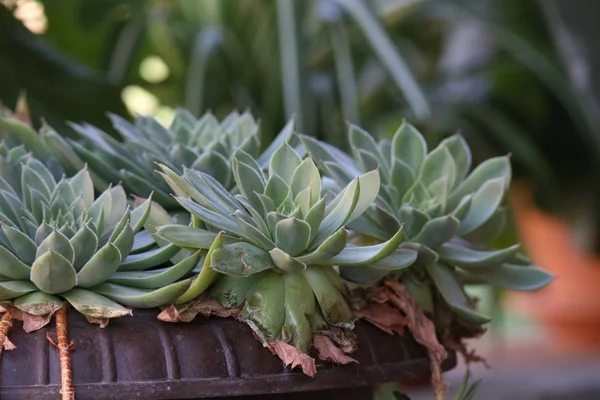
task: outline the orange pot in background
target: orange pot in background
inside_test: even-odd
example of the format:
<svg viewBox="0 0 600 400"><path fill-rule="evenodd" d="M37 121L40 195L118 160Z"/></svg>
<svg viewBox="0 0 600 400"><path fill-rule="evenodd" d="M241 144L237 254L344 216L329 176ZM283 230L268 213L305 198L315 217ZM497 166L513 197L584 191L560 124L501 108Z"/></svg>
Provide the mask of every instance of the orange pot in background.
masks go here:
<svg viewBox="0 0 600 400"><path fill-rule="evenodd" d="M564 221L540 211L534 203L529 188L516 185L511 194L511 199L516 227L523 243L534 264L544 268L558 277L545 288L532 293L516 293L509 296L507 305L513 313L523 314L544 324L555 344L572 349L581 349L600 348L600 258L592 254L584 254L577 249L572 240L568 225Z"/></svg>

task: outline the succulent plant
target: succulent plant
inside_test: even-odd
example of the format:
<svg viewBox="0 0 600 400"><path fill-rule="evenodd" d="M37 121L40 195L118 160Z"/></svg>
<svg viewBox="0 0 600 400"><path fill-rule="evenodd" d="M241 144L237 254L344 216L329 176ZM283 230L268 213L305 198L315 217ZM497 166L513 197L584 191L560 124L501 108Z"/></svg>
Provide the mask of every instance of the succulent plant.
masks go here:
<svg viewBox="0 0 600 400"><path fill-rule="evenodd" d="M125 193L121 186L110 187L98 197L94 198L94 187L89 173L85 168L70 178L55 179L48 169L36 158L23 155L19 147L8 151L8 158L15 157L23 164L18 168L0 170L0 259L0 300L11 301L16 308L33 315L47 315L57 310L65 300L85 316L102 319L122 316L131 312L123 306L146 308L167 305L187 290L191 279L186 279L200 259L200 253L195 251L178 264L164 267L170 258L181 250L172 244L157 248L148 232L140 231L150 211L151 199L131 211Z"/></svg>
<svg viewBox="0 0 600 400"><path fill-rule="evenodd" d="M105 182L122 182L127 192L146 197L150 192L154 192L154 200L167 209L178 208L178 204L169 194L169 186L155 173L157 161L180 173L184 166L205 172L211 175L227 188L231 189L233 182L230 159L235 149L241 149L259 158L261 148L259 125L249 113L240 114L233 112L220 122L215 117L212 113L207 113L198 119L184 109L178 109L169 128L165 127L152 117L137 116L133 124L116 115L110 115L115 128L123 139L123 143L89 124L71 124L88 146L73 140L68 141L74 152L82 160ZM274 142L278 143L289 140L293 131L293 125L291 121ZM272 147L272 151L268 149L262 157L263 163L268 161L269 154L277 147Z"/></svg>
<svg viewBox="0 0 600 400"><path fill-rule="evenodd" d="M344 226L359 217L371 204L378 192L380 180L376 169L355 178L332 199L322 195L320 174L310 155L304 159L286 142L274 152L269 164L268 172L264 173L258 161L242 150L238 150L232 160L234 179L240 193L233 196L216 180L204 172L186 169L181 176L162 164L163 176L177 195L176 200L191 213L196 224L203 223L204 229L192 226L170 225L159 227L156 236L185 248L210 248L201 272L192 284L189 291L176 302L182 304L200 295L215 279L220 278L210 290L210 295L217 298L224 307L243 306L242 317L254 330L264 343L281 340L305 352L310 348L313 333L334 326L351 328L353 319L352 312L343 294L342 283L334 266L341 269L356 265L368 264L375 269L399 268L414 261L416 254L412 249L396 250L402 239L402 230L398 229L386 242L371 246L356 246L348 243L348 232Z"/></svg>
<svg viewBox="0 0 600 400"><path fill-rule="evenodd" d="M349 125L349 141L353 157L333 147L307 136L301 136L301 141L325 172L336 183L328 185L332 192L365 171L379 168L382 181L380 193L371 208L350 224L350 228L368 240L384 241L393 236L399 227L403 225L406 241L400 247L418 251L418 257L414 264L400 273L399 279L406 284L423 309L433 313L435 297L433 286L452 310L465 321L478 325L490 321L487 317L476 312L463 287L463 282L476 281L514 290L533 290L548 284L553 277L541 269L531 266L519 253L519 245L501 249L490 249L489 243L505 229L506 211L502 204L511 179L511 169L508 157L496 157L481 163L469 174L471 167L471 153L466 141L458 134L445 139L429 153L425 138L410 124L403 123L390 141L382 139L378 144L368 133L353 125ZM387 272L364 267L341 271L342 277L350 282L371 283L383 277Z"/></svg>

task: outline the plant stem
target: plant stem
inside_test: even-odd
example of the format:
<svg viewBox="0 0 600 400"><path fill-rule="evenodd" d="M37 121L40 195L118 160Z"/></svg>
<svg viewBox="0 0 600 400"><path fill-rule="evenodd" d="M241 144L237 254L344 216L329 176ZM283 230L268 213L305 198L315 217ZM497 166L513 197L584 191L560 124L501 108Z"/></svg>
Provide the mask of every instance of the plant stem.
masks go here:
<svg viewBox="0 0 600 400"><path fill-rule="evenodd" d="M6 311L3 316L0 320L0 360L1 358L3 353L4 347L4 342L12 325L12 316L11 316L9 311Z"/></svg>
<svg viewBox="0 0 600 400"><path fill-rule="evenodd" d="M434 353L430 350L428 350L429 357L431 361L430 365L431 369L432 377L432 383L434 390L434 400L447 400L446 391L446 386L443 379L441 366L440 362Z"/></svg>
<svg viewBox="0 0 600 400"><path fill-rule="evenodd" d="M64 303L62 307L55 313L57 342L53 340L49 333L47 333L47 339L57 348L59 352L61 371L61 388L62 400L75 400L75 395L72 377L72 372L71 353L74 349L75 345L75 341L68 342L67 323L67 303Z"/></svg>

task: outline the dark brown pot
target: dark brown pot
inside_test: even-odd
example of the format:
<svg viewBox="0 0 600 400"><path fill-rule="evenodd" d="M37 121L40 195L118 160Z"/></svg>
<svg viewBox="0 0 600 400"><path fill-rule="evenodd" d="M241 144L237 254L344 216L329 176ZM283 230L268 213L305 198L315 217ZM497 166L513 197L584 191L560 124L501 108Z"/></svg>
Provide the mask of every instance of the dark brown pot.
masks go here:
<svg viewBox="0 0 600 400"><path fill-rule="evenodd" d="M212 398L232 396L247 396L239 399L291 399L310 398L370 399L371 388L375 383L410 380L429 376L429 362L425 350L408 335L401 337L388 335L365 323L357 324L359 348L353 356L361 363L343 366L318 361L316 378L310 378L283 366L281 361L260 344L246 325L231 319L214 318L198 318L190 323L169 324L156 320L156 311L135 310L134 317L124 317L111 322L107 328L102 329L88 322L72 309L69 315L69 339L75 340L76 348L72 354L73 372L77 399L147 399ZM0 399L59 399L60 369L57 350L48 343L46 332L53 329L53 324L34 333L27 334L22 331L20 322L16 322L9 336L18 349L3 354L0 394ZM455 357L452 353L443 368L449 369L455 366Z"/></svg>

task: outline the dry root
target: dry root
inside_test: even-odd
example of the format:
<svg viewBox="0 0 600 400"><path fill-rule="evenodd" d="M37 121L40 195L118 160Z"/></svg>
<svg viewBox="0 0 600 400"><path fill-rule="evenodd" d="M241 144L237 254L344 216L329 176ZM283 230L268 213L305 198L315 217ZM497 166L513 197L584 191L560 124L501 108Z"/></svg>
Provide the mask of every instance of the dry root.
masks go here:
<svg viewBox="0 0 600 400"><path fill-rule="evenodd" d="M9 311L7 310L4 314L0 321L0 359L1 359L3 352L4 348L4 344L11 327L12 327L12 317Z"/></svg>
<svg viewBox="0 0 600 400"><path fill-rule="evenodd" d="M47 339L57 348L59 352L61 371L61 388L62 400L75 400L75 395L72 377L72 372L71 353L75 347L75 341L68 342L67 322L67 303L64 303L62 307L55 313L56 325L56 331L57 341L55 342L48 332L47 335Z"/></svg>

